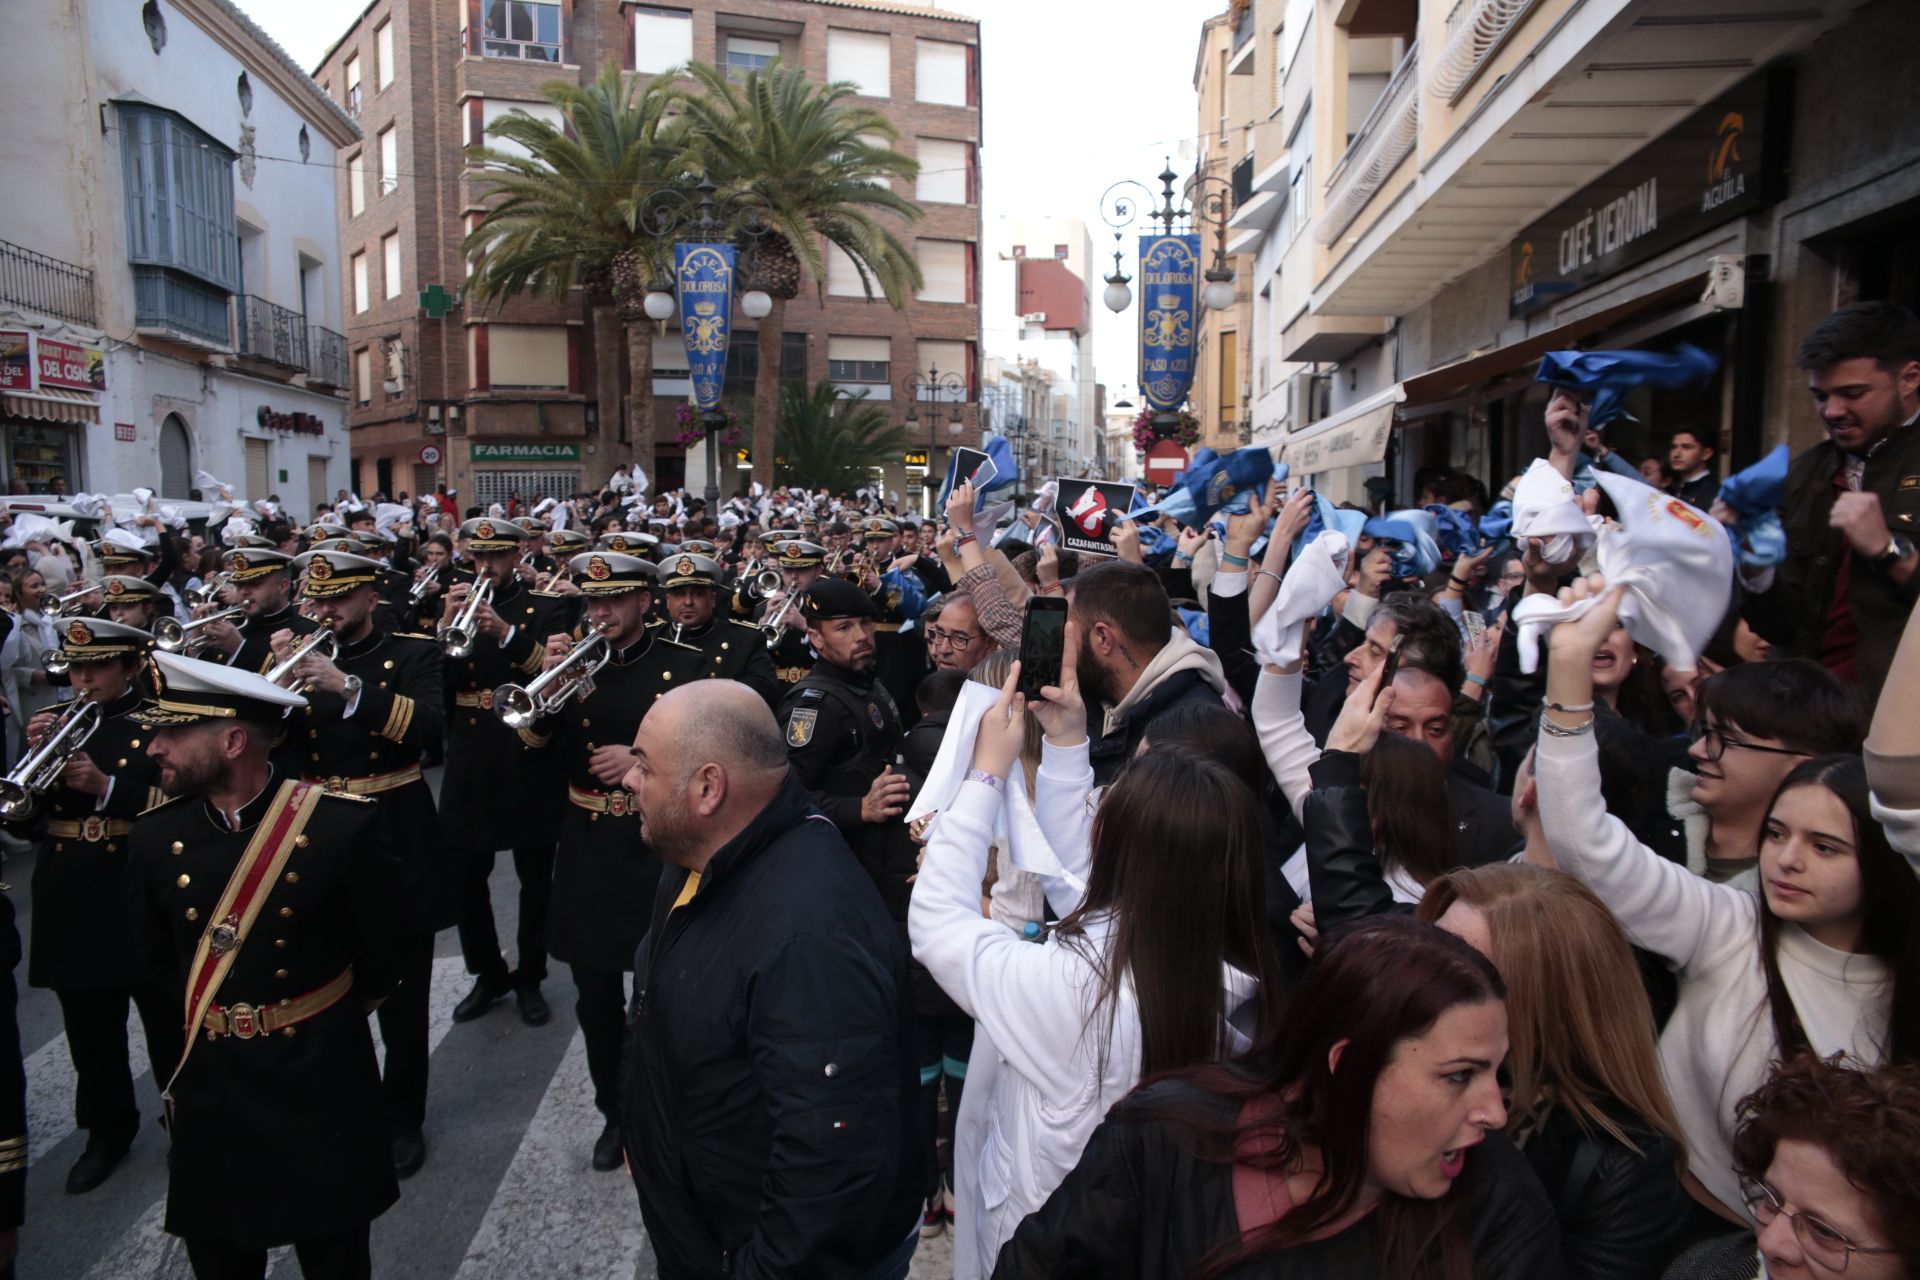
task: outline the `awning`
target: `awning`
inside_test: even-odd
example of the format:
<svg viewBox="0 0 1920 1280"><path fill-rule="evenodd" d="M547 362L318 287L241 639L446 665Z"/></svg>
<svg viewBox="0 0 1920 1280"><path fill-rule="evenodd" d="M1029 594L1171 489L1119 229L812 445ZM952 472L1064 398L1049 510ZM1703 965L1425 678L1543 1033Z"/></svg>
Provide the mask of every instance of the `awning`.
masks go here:
<svg viewBox="0 0 1920 1280"><path fill-rule="evenodd" d="M44 388L36 392L18 391L6 393L0 400L0 407L8 417L32 418L53 422L75 424L99 422L101 414L99 400L89 394L52 388Z"/></svg>
<svg viewBox="0 0 1920 1280"><path fill-rule="evenodd" d="M1308 426L1282 443L1279 456L1295 475L1310 475L1383 461L1397 406L1406 398L1403 384L1397 384Z"/></svg>

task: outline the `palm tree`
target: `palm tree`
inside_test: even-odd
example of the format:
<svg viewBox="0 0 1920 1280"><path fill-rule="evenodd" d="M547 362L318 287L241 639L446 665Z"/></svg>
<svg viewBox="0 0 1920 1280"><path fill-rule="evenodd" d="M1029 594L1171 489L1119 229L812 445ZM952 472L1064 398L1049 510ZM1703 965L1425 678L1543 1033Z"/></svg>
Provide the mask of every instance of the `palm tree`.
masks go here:
<svg viewBox="0 0 1920 1280"><path fill-rule="evenodd" d="M618 421L619 339L624 324L629 380L628 416L637 461L653 471L652 323L641 308L657 247L641 230L640 207L649 195L684 179L682 125L668 111L678 96L670 74L625 83L617 62L609 62L592 85L550 81L540 92L563 113L567 130L521 112L508 113L488 126L488 135L523 148L526 156L474 145L468 153L490 169L482 195L492 203L463 243L463 253L479 262L466 290L473 298L495 302L527 291L562 302L576 283L586 291L593 315L598 375L596 394L601 432Z"/></svg>
<svg viewBox="0 0 1920 1280"><path fill-rule="evenodd" d="M753 479L771 486L777 411L781 404L780 359L786 301L796 297L803 280L823 284L828 270L822 240L848 254L871 300L876 288L890 305L900 309L923 282L913 253L878 214L910 223L921 215L918 206L891 190L891 179L916 177L918 162L891 149L899 133L883 113L849 102L857 91L851 83L812 84L800 69L776 62L736 83L715 67L697 64L689 70L700 91L683 91L691 154L712 180L729 193L753 192L764 205L767 234L747 237L756 259L747 286L761 288L774 300L771 312L758 322L758 368L754 397Z"/></svg>
<svg viewBox="0 0 1920 1280"><path fill-rule="evenodd" d="M867 392L850 393L830 383L823 383L811 392L802 386L790 384L780 387L779 422L773 449L755 455L756 471L761 456L771 461L776 450L780 461L778 483L812 490L823 486L834 492L849 491L872 481L872 473L910 444L908 433L886 410L866 402Z"/></svg>

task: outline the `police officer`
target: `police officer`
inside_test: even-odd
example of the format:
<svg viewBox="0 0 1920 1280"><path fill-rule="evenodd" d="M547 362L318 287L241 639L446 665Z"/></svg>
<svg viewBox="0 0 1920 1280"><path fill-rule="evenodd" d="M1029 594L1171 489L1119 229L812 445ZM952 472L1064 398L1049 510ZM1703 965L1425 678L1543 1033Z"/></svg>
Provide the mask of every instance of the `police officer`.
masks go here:
<svg viewBox="0 0 1920 1280"><path fill-rule="evenodd" d="M558 761L502 723L492 712L494 690L504 684L525 682L540 671L546 640L570 624L571 603L527 591L514 574L525 544L525 531L506 521L482 517L459 527L475 576L457 573L442 610L442 631L460 613L480 577L491 583L492 600L479 608L470 653L444 658L444 678L451 701L441 809L443 837L464 869L459 921L461 947L475 986L453 1011L457 1023L478 1018L507 993L514 992L523 1022L544 1026L551 1012L539 987L546 974L548 916L561 785ZM511 848L520 886L518 921L519 969L510 974L501 953L487 884L498 848Z"/></svg>
<svg viewBox="0 0 1920 1280"><path fill-rule="evenodd" d="M577 990L576 1016L586 1042L589 1072L604 1125L593 1147L592 1166L602 1172L620 1168L619 1078L627 1002L622 972L630 973L649 919L661 867L642 839L637 801L622 785L633 764L632 744L642 719L661 695L702 676L702 651L675 643L646 626L657 569L646 560L613 552L590 552L574 558L571 567L585 602L585 627L602 634L608 659L585 699L573 698L530 729L534 735L553 735L567 772L566 805L555 866L550 929L553 954L570 965ZM547 639L545 665L556 666L579 641L560 634Z"/></svg>
<svg viewBox="0 0 1920 1280"><path fill-rule="evenodd" d="M160 1076L171 1104L171 1147L165 1230L184 1239L189 1261L201 1278L263 1277L270 1247L292 1244L308 1280L369 1275L369 1224L398 1198L367 1011L392 991L402 871L372 801L304 785L273 772L268 741L303 699L255 674L161 652L152 658L156 692L133 716L151 733L146 747L172 800L142 816L133 835L126 889L134 946L152 980L170 985L189 1029L177 1061Z"/></svg>
<svg viewBox="0 0 1920 1280"><path fill-rule="evenodd" d="M96 1188L111 1174L130 1146L140 1124L126 1040L129 1000L140 1015L156 1080L164 1080L181 1048L180 1010L167 985L153 982L123 928L128 840L139 813L158 801L157 770L142 750L146 732L129 714L143 701L138 679L152 638L138 628L90 618L73 618L58 622L59 649L78 701L98 707L100 724L64 767L59 784L45 799L46 832L33 870L29 985L53 989L59 1002L76 1077L75 1121L88 1135L85 1149L68 1174L66 1190L76 1195ZM43 741L66 710L35 715L25 726L30 747Z"/></svg>
<svg viewBox="0 0 1920 1280"><path fill-rule="evenodd" d="M819 656L811 671L784 698L780 712L791 764L821 812L834 822L858 854L862 851L866 828L893 821L904 811L910 788L908 780L893 769L904 736L894 699L876 676L876 610L870 594L844 579L821 578L808 588L801 608L808 640Z"/></svg>
<svg viewBox="0 0 1920 1280"><path fill-rule="evenodd" d="M398 851L404 868L403 913L395 950L397 986L378 1014L386 1053L383 1083L395 1171L403 1180L419 1170L426 1156L423 1134L429 1055L428 1005L435 932L456 922L460 870L446 862L434 802L420 765L423 752L440 741L445 722L440 648L429 636L383 632L374 623L380 566L376 561L339 552L315 551L293 562L304 571L303 594L339 646L334 659L312 650L293 667L287 682L306 693L307 705L292 717L292 752L306 781L376 800L389 846ZM272 637L275 663L288 661L303 637L289 628Z"/></svg>
<svg viewBox="0 0 1920 1280"><path fill-rule="evenodd" d="M771 651L776 678L789 689L804 679L815 663L815 655L807 641L806 630L799 606L808 588L821 577L825 548L792 534L768 541L783 577L783 590L750 605L755 622L761 629L774 628L777 639Z"/></svg>
<svg viewBox="0 0 1920 1280"><path fill-rule="evenodd" d="M666 557L660 566L660 584L666 599L666 618L662 632L676 642L701 649L706 658L703 674L712 678L734 679L746 684L767 701L770 709L777 705L784 690L775 674L773 662L759 626L737 619L721 619L716 616L722 570L718 562L709 556L682 551Z"/></svg>
<svg viewBox="0 0 1920 1280"><path fill-rule="evenodd" d="M238 548L225 554L221 565L228 576L228 592L233 604L246 609L246 616L237 623L213 622L195 630L206 639L195 655L262 674L273 664L270 641L275 632L287 630L300 637L311 633L317 625L292 605L290 556L273 549Z"/></svg>

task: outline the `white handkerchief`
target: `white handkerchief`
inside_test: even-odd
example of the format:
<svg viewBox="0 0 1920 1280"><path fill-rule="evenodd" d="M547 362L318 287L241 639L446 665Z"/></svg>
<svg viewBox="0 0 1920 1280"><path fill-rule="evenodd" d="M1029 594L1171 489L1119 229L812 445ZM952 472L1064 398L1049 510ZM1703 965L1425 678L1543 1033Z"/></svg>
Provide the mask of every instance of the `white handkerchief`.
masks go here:
<svg viewBox="0 0 1920 1280"><path fill-rule="evenodd" d="M1351 547L1344 533L1326 529L1300 553L1285 575L1272 605L1256 622L1251 634L1255 654L1262 663L1286 667L1299 659L1304 645L1306 624L1321 612L1345 587L1345 571Z"/></svg>
<svg viewBox="0 0 1920 1280"><path fill-rule="evenodd" d="M1619 524L1602 530L1595 548L1596 560L1610 587L1625 586L1619 617L1633 639L1683 669L1693 669L1704 646L1711 640L1730 603L1734 556L1725 526L1685 503L1635 479L1603 471L1595 477L1619 513ZM1537 669L1540 639L1555 625L1584 616L1595 604L1593 597L1565 606L1549 595L1529 595L1514 610L1521 667L1529 675Z"/></svg>
<svg viewBox="0 0 1920 1280"><path fill-rule="evenodd" d="M1576 501L1572 484L1545 459L1535 459L1514 491L1512 535L1515 539L1538 538L1545 540L1542 553L1550 564L1564 564L1594 544L1593 526Z"/></svg>

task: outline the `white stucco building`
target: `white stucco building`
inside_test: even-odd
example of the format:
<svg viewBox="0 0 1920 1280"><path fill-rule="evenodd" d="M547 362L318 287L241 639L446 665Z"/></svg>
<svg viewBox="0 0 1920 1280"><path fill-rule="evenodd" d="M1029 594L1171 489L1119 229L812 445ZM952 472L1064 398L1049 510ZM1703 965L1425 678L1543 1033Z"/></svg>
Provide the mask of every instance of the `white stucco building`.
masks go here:
<svg viewBox="0 0 1920 1280"><path fill-rule="evenodd" d="M1092 474L1104 462L1103 410L1094 368L1092 339L1094 266L1087 226L1076 218L1000 218L991 227L983 260L982 326L987 354L1011 366L1036 365L1051 379L1052 392L1044 413L1036 415L1030 426L1032 437L1064 475Z"/></svg>
<svg viewBox="0 0 1920 1280"><path fill-rule="evenodd" d="M8 480L34 491L117 492L145 484L167 497L187 498L194 470L207 470L251 500L276 495L298 516L349 482L344 390L348 379L337 230L336 150L359 137L358 127L273 41L226 0L16 0L15 37L0 44L0 79L16 107L0 151L0 431Z"/></svg>

